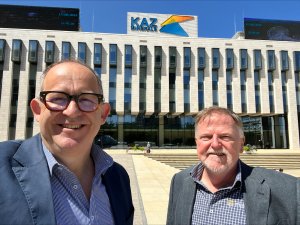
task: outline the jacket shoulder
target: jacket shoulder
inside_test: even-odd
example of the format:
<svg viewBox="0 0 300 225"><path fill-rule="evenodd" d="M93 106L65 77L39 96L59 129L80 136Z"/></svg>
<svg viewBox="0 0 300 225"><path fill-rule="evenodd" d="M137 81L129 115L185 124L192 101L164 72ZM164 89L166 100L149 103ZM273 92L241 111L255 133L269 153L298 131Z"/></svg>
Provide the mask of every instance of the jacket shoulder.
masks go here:
<svg viewBox="0 0 300 225"><path fill-rule="evenodd" d="M8 141L0 142L0 167L6 163L7 163L8 160L11 159L22 143L24 141L20 140L10 140Z"/></svg>

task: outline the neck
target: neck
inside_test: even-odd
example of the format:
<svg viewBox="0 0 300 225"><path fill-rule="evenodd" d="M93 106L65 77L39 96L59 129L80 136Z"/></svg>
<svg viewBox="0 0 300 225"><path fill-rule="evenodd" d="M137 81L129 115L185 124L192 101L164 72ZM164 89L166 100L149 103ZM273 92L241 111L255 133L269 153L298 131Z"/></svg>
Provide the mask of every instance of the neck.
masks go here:
<svg viewBox="0 0 300 225"><path fill-rule="evenodd" d="M225 173L216 173L209 171L208 170L204 168L202 176L200 179L203 182L207 189L213 193L214 193L221 189L232 185L234 182L237 172L236 168L233 170L229 172Z"/></svg>
<svg viewBox="0 0 300 225"><path fill-rule="evenodd" d="M70 158L68 157L60 158L56 157L57 161L65 166L72 172L75 174L79 181L88 200L90 199L92 184L95 172L95 169L94 162L90 155L85 156L87 157L78 157L80 156Z"/></svg>

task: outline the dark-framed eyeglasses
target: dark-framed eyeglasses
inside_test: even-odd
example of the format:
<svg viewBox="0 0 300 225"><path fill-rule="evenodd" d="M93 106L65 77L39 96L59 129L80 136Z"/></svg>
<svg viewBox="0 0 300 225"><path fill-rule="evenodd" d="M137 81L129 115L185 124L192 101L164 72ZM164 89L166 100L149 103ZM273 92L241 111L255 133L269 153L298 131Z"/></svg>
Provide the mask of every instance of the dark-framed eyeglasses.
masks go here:
<svg viewBox="0 0 300 225"><path fill-rule="evenodd" d="M64 92L58 91L44 91L40 92L40 99L44 104L48 110L53 111L62 111L66 109L70 103L70 102L73 98L79 109L84 112L93 112L97 110L99 106L100 103L104 102L104 98L102 94L90 93L82 93L78 95L70 95Z"/></svg>

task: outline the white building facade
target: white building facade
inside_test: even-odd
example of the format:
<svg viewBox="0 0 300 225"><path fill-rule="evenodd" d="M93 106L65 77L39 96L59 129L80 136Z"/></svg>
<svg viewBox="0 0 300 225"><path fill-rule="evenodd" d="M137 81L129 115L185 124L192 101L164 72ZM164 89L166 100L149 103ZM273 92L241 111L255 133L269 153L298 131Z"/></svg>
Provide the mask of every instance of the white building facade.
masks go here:
<svg viewBox="0 0 300 225"><path fill-rule="evenodd" d="M193 117L199 110L213 105L217 105L230 108L243 118L247 143L258 145L262 148L269 148L299 150L300 70L300 43L287 41L248 40L242 38L222 39L157 35L153 36L149 33L113 34L61 31L35 30L0 28L0 79L1 83L0 140L28 138L39 132L38 124L34 120L29 105L31 98L39 96L40 78L43 70L52 63L62 59L73 58L84 62L95 70L102 79L105 100L112 105L111 115L100 131L112 136L119 141L130 143L138 141L150 141L157 146L189 147L194 145L194 124Z"/></svg>

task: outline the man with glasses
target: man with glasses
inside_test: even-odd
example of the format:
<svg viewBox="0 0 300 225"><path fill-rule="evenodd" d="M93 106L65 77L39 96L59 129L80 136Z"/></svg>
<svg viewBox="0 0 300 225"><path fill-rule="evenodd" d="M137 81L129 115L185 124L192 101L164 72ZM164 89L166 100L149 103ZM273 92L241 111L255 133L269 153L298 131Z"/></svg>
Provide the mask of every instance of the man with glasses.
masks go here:
<svg viewBox="0 0 300 225"><path fill-rule="evenodd" d="M104 102L101 81L92 69L77 61L70 60L59 62L48 67L43 74L40 96L32 100L30 104L34 116L40 127L40 134L24 141L8 141L0 143L0 224L93 224L116 224L121 225L132 224L134 210L132 202L129 178L127 173L122 166L118 164L98 146L93 144L94 138L110 112L110 105Z"/></svg>

